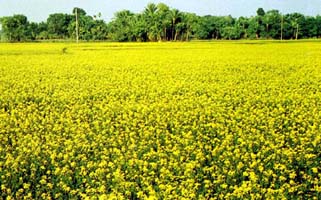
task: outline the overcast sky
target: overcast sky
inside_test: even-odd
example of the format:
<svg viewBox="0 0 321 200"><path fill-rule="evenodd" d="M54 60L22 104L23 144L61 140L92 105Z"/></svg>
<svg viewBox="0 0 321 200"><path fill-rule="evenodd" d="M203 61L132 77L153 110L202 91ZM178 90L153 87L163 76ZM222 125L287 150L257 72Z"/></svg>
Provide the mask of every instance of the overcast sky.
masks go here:
<svg viewBox="0 0 321 200"><path fill-rule="evenodd" d="M156 3L161 2L165 3L171 7L176 8L182 11L186 11L196 13L199 15L205 15L209 14L214 15L227 15L231 14L234 17L255 15L257 8L262 7L264 10L277 9L283 13L299 12L310 16L321 15L321 0L160 0L162 1L154 0L0 0L0 16L9 16L15 14L23 14L27 16L30 21L40 22L46 20L49 14L56 13L71 13L73 7L80 7L86 10L89 15L94 15L101 12L104 20L109 21L113 16L116 11L127 9L136 12L141 12L148 3L152 2Z"/></svg>

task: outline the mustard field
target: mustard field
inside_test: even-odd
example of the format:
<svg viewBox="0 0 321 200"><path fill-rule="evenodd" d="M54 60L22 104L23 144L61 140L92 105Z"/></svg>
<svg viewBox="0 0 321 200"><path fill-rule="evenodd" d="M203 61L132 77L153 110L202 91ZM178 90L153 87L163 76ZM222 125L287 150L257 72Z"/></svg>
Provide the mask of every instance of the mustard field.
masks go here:
<svg viewBox="0 0 321 200"><path fill-rule="evenodd" d="M295 42L245 41L239 42L144 43L79 43L0 44L0 199L205 199L321 199L321 43L316 41Z"/></svg>

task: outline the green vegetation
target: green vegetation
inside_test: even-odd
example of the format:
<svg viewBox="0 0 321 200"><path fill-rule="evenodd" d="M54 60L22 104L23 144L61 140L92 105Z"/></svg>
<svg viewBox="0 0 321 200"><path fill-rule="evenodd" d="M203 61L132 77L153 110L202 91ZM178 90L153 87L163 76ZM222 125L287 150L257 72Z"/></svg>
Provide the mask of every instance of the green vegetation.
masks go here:
<svg viewBox="0 0 321 200"><path fill-rule="evenodd" d="M161 3L157 4L149 3L141 13L133 13L128 10L124 10L117 12L112 20L108 24L101 19L101 12L93 16L88 16L84 10L80 8L74 8L72 14L56 13L50 15L46 22L36 23L28 21L26 16L22 15L17 15L0 18L0 24L2 24L1 39L5 41L13 41L56 40L74 40L78 36L80 40L93 41L103 40L122 41L188 41L192 39L206 40L213 39L288 39L317 38L321 38L321 16L305 16L299 13L283 14L276 10L271 10L266 12L260 7L255 16L234 18L231 16L198 16L192 13L184 12L169 7L165 4Z"/></svg>
<svg viewBox="0 0 321 200"><path fill-rule="evenodd" d="M7 199L299 199L321 199L321 44L312 41L283 43L272 41L228 42L148 43L54 43L0 44L0 198Z"/></svg>

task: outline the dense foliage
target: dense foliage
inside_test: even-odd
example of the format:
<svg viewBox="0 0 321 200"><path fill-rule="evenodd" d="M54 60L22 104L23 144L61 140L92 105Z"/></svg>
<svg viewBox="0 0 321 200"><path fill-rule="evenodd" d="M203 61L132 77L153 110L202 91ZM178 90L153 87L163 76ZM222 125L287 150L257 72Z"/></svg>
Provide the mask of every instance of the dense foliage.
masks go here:
<svg viewBox="0 0 321 200"><path fill-rule="evenodd" d="M36 23L28 21L26 16L22 15L16 15L8 17L2 17L0 20L2 27L1 39L9 41L18 41L52 39L74 39L76 36L76 18L78 19L79 29L79 36L81 40L102 40L125 41L174 41L178 40L187 41L191 39L266 39L282 39L317 38L321 37L321 16L305 16L299 13L283 14L276 10L271 10L266 12L260 7L255 16L234 18L231 16L198 16L194 14L173 9L162 3L157 4L149 3L142 13L133 13L128 10L124 10L117 12L112 20L108 24L101 19L101 12L93 16L88 16L84 10L80 8L74 8L72 14L55 13L49 16L46 22Z"/></svg>
<svg viewBox="0 0 321 200"><path fill-rule="evenodd" d="M191 43L156 43L44 44L0 44L0 198L11 199L213 199L321 199L321 69L320 44L316 42L299 43L295 42L281 43L269 42Z"/></svg>

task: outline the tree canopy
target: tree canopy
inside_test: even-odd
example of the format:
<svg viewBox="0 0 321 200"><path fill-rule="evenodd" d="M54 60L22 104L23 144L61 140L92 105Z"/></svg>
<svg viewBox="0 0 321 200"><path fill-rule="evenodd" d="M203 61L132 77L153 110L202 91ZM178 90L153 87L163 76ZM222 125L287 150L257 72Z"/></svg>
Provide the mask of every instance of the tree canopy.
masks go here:
<svg viewBox="0 0 321 200"><path fill-rule="evenodd" d="M139 13L134 13L128 10L122 10L115 13L113 19L108 23L101 19L101 12L93 16L88 15L84 9L80 8L74 8L71 12L71 14L57 13L50 14L45 22L36 23L28 21L27 17L21 14L17 15L0 17L0 32L1 40L14 42L50 39L70 40L75 39L77 34L80 40L84 40L88 41L97 40L128 41L188 41L192 39L226 39L230 40L243 39L288 39L317 38L321 38L321 16L308 16L298 13L283 14L276 10L272 10L266 11L262 8L258 8L254 16L235 18L231 16L215 16L211 15L199 16L193 13L185 12L170 7L163 3L156 4L150 3Z"/></svg>

